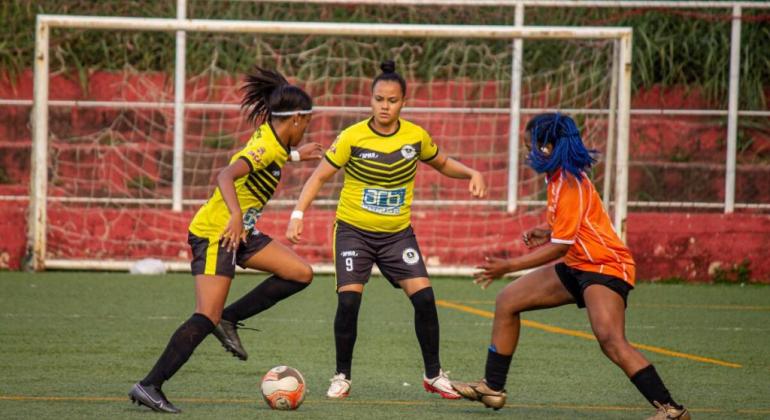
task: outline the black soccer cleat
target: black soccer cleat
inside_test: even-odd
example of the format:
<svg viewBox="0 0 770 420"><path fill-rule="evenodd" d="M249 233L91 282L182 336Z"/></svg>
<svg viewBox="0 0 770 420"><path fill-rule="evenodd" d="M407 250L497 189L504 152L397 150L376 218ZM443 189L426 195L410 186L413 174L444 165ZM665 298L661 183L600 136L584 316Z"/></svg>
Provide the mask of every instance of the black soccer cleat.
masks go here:
<svg viewBox="0 0 770 420"><path fill-rule="evenodd" d="M170 413L176 414L181 412L181 410L175 407L165 396L161 389L151 385L144 386L137 382L131 389L128 395L131 401L136 404L145 406L157 412Z"/></svg>
<svg viewBox="0 0 770 420"><path fill-rule="evenodd" d="M241 360L246 361L248 356L242 345L239 337L237 333L238 324L232 322L224 319L221 319L219 323L215 328L213 333L219 340L225 349Z"/></svg>

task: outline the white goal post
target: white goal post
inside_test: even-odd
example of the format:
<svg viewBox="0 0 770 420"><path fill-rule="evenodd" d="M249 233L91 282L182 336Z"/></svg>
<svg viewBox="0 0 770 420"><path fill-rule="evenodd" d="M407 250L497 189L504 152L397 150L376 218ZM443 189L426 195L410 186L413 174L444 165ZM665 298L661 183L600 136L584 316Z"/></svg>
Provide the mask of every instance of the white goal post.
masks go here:
<svg viewBox="0 0 770 420"><path fill-rule="evenodd" d="M113 269L125 266L107 261L75 261L46 258L47 202L52 199L47 192L48 176L49 118L50 36L52 28L99 30L230 33L246 33L266 35L317 35L343 37L390 37L525 40L544 40L577 39L614 41L615 52L612 65L613 92L609 113L614 119L610 123L607 151L614 149L614 222L617 231L624 239L627 205L632 29L620 27L552 27L462 25L372 24L262 21L240 21L81 16L37 15L34 64L34 82L32 126L32 162L28 230L28 244L31 255L30 267L35 270L50 268L72 268ZM183 130L176 128L182 125L181 112L176 112L174 139L174 194L171 208L178 212L182 204L181 190L182 176ZM511 152L509 172L513 173L513 183L518 167L518 129L511 133ZM176 86L184 86L184 64L175 72ZM180 264L169 268L185 269L188 264ZM519 114L512 114L518 128ZM452 273L435 270L431 273ZM461 269L453 272L461 273L467 271ZM513 201L515 206L516 198L508 196ZM512 97L520 93L512 91ZM185 106L178 103L174 107Z"/></svg>

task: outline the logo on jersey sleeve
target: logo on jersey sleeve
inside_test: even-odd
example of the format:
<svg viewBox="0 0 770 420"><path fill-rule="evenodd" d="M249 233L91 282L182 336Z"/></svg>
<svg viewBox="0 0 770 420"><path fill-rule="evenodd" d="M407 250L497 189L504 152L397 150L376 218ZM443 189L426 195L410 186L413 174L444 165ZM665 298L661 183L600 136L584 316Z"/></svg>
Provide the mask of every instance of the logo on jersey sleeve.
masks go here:
<svg viewBox="0 0 770 420"><path fill-rule="evenodd" d="M257 165L262 163L262 158L264 154L266 151L264 147L260 147L255 150L249 150L247 153Z"/></svg>
<svg viewBox="0 0 770 420"><path fill-rule="evenodd" d="M404 145L401 149L401 153L404 158L408 160L411 160L415 158L417 153L415 148L411 145Z"/></svg>
<svg viewBox="0 0 770 420"><path fill-rule="evenodd" d="M375 213L387 215L396 215L400 214L402 205L404 205L406 196L406 188L401 188L392 190L369 188L365 188L363 192L362 204L362 208Z"/></svg>
<svg viewBox="0 0 770 420"><path fill-rule="evenodd" d="M335 155L337 154L337 145L340 139L340 136L337 136L331 145L329 149L330 152Z"/></svg>
<svg viewBox="0 0 770 420"><path fill-rule="evenodd" d="M413 265L417 264L420 260L420 255L415 249L411 248L405 248L402 253L402 258L405 263L409 265Z"/></svg>

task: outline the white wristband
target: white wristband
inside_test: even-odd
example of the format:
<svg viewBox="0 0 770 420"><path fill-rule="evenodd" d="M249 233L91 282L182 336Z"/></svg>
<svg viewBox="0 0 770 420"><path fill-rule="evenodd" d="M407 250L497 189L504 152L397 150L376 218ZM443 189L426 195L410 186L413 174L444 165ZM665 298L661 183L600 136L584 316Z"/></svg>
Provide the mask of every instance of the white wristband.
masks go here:
<svg viewBox="0 0 770 420"><path fill-rule="evenodd" d="M293 210L291 214L290 219L297 219L302 220L304 215L303 211L297 210Z"/></svg>
<svg viewBox="0 0 770 420"><path fill-rule="evenodd" d="M301 160L300 153L296 150L291 150L290 155L290 160L293 161L299 161Z"/></svg>

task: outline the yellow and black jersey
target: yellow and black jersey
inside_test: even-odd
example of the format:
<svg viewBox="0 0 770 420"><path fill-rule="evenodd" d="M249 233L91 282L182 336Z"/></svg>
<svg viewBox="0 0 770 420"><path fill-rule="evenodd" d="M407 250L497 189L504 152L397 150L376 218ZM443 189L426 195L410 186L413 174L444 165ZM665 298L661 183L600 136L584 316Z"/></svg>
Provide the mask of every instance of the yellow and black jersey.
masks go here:
<svg viewBox="0 0 770 420"><path fill-rule="evenodd" d="M281 177L281 170L289 158L289 149L280 143L270 123L264 123L256 130L245 147L235 154L230 161L230 165L240 158L248 164L250 171L248 175L235 180L235 190L244 218L244 228L248 230L253 228L261 213L263 208L272 197L277 187ZM230 219L230 213L218 187L210 199L198 210L189 227L189 231L195 235L202 238L218 237Z"/></svg>
<svg viewBox="0 0 770 420"><path fill-rule="evenodd" d="M375 232L398 232L410 226L410 209L413 197L414 181L417 169L417 160L428 161L438 156L438 149L427 132L420 126L400 118L398 128L395 133L386 136L372 129L370 119L352 125L343 131L325 154L326 160L336 168L345 168L344 184L341 192L336 214L337 219L364 230Z"/></svg>

